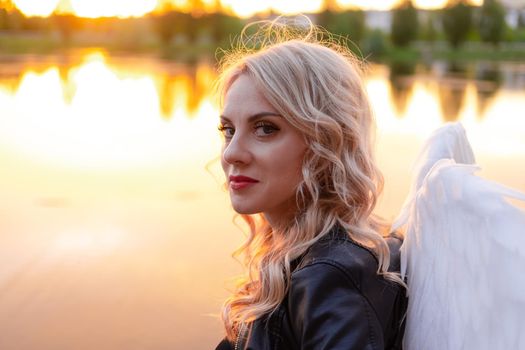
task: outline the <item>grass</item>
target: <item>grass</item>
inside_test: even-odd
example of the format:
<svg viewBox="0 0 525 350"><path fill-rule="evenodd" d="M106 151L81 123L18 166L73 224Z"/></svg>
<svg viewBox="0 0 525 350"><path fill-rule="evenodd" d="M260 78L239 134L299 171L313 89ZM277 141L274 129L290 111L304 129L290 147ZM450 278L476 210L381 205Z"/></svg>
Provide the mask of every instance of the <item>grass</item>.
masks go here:
<svg viewBox="0 0 525 350"><path fill-rule="evenodd" d="M15 54L35 53L38 54L50 53L61 49L62 47L61 43L50 35L44 35L25 35L24 36L0 35L0 53Z"/></svg>
<svg viewBox="0 0 525 350"><path fill-rule="evenodd" d="M464 48L456 50L449 49L447 50L442 50L434 52L434 57L439 59L461 61L469 61L482 59L487 60L517 61L525 60L525 49L521 48L505 48L505 44L499 47L480 45L476 47Z"/></svg>
<svg viewBox="0 0 525 350"><path fill-rule="evenodd" d="M42 34L33 35L5 35L0 34L0 54L16 55L21 54L53 54L75 49L102 48L107 52L115 54L128 54L132 55L153 54L165 59L186 62L193 62L203 57L214 57L218 47L227 47L227 43L216 43L204 40L199 40L195 43L189 43L184 40L176 40L168 45L164 45L159 41L154 38L145 38L134 40L127 37L121 38L105 38L98 36L88 36L76 37L68 42L64 42L59 36L48 34Z"/></svg>
<svg viewBox="0 0 525 350"><path fill-rule="evenodd" d="M50 33L39 33L25 34L0 34L0 53L9 54L45 54L54 53L73 48L103 47L109 52L128 53L133 54L154 53L166 59L188 61L195 60L203 56L214 56L218 47L227 47L227 44L217 43L210 40L199 40L195 43L189 43L184 40L175 40L168 45L164 45L154 37L144 37L136 38L132 36L109 37L91 35L77 36L67 43L62 40L58 35ZM478 42L469 42L458 49L453 49L444 42L429 43L425 42L418 42L407 48L400 48L386 45L381 53L362 53L368 60L383 62L393 61L402 62L410 62L440 60L468 61L485 60L503 60L508 61L525 60L525 42L515 43L503 43L496 47Z"/></svg>
<svg viewBox="0 0 525 350"><path fill-rule="evenodd" d="M509 61L520 61L525 60L525 43L512 43L504 42L497 46L478 42L468 42L459 48L455 49L444 42L440 42L431 44L427 42L418 42L411 46L406 48L389 47L382 56L377 56L379 61L391 61L412 62L424 60L427 61L439 60L452 61L476 61L480 60Z"/></svg>

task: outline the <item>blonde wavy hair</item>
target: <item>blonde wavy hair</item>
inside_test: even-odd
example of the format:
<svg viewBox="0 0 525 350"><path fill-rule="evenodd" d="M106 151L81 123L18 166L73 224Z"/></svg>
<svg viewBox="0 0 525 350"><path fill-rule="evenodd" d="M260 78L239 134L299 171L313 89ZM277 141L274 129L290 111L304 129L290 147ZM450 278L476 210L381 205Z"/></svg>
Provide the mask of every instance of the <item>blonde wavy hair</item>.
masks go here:
<svg viewBox="0 0 525 350"><path fill-rule="evenodd" d="M372 142L372 133L375 128L373 116L363 82L360 61L342 44L303 17L299 17L299 22L292 23L281 18L271 22L259 22L244 29L235 49L228 51L221 61L217 87L221 105L227 90L239 75L248 74L256 83L257 87L267 100L289 123L303 134L308 146L302 165L302 181L297 188L296 197L299 209L294 218L283 227L271 227L262 215L240 215L248 223L250 231L246 241L233 255L242 257L247 270L246 276L240 280L234 293L223 303L222 316L228 339L234 341L241 326L275 310L287 293L292 272L291 262L302 255L314 243L329 232L337 224L344 228L352 240L370 249L378 259L378 272L388 279L402 283L398 276L388 271L390 260L389 248L380 231L384 225L372 214L383 185L383 178L374 161ZM256 34L247 34L254 26L258 27Z"/></svg>

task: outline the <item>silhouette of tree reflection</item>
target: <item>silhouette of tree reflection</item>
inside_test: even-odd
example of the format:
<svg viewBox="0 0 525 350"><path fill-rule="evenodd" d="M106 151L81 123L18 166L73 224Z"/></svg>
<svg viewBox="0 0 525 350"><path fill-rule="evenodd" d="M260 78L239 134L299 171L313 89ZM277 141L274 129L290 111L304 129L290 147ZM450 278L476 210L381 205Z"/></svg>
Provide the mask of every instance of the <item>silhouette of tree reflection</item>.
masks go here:
<svg viewBox="0 0 525 350"><path fill-rule="evenodd" d="M131 67L132 71L138 70L143 74L150 77L154 81L157 93L160 112L161 116L166 119L172 118L176 110L180 110L186 118L191 118L196 115L203 101L210 93L210 87L215 77L215 72L212 63L204 59L200 61L173 62L161 60L152 65L148 62L141 63L137 66ZM29 73L43 74L52 69L57 69L60 80L62 97L65 104L70 105L76 95L78 83L74 77L76 71L89 62L84 54L65 54L37 57L37 59L26 59L20 58L12 60L1 56L0 63L0 87L9 94L16 95L25 76ZM119 65L118 60L110 65L104 63L107 69L113 71ZM120 71L116 76L125 77Z"/></svg>
<svg viewBox="0 0 525 350"><path fill-rule="evenodd" d="M210 85L215 77L211 63L204 61L197 63L180 65L175 71L171 70L164 70L156 75L157 88L161 113L163 118L170 119L173 115L175 110L181 109L185 111L186 117L191 118L195 115L206 95L210 90Z"/></svg>
<svg viewBox="0 0 525 350"><path fill-rule="evenodd" d="M489 103L501 86L502 84L502 75L498 62L481 62L476 65L476 70L475 72L477 84L477 104L478 118L481 119Z"/></svg>
<svg viewBox="0 0 525 350"><path fill-rule="evenodd" d="M67 55L62 55L55 61L57 66L60 78L63 99L66 104L69 105L71 104L77 90L76 82L72 79L71 74L72 68L78 66L79 62L74 60L73 58Z"/></svg>
<svg viewBox="0 0 525 350"><path fill-rule="evenodd" d="M447 64L445 76L440 79L437 90L443 118L446 121L456 121L459 116L459 112L463 104L467 83L466 77L467 73L466 65L453 61Z"/></svg>
<svg viewBox="0 0 525 350"><path fill-rule="evenodd" d="M205 92L205 88L202 83L198 78L199 66L197 65L193 65L188 67L187 74L189 83L188 86L187 101L185 106L188 113L188 118L194 116L199 106L203 96Z"/></svg>
<svg viewBox="0 0 525 350"><path fill-rule="evenodd" d="M175 96L176 89L175 87L178 80L179 82L178 76L164 73L159 75L156 81L157 95L158 93L159 101L160 111L163 118L169 119L173 113L175 102L174 96Z"/></svg>
<svg viewBox="0 0 525 350"><path fill-rule="evenodd" d="M389 64L390 71L389 75L389 79L391 87L391 99L395 109L396 114L399 118L405 113L409 99L412 94L414 80L412 76L414 75L416 64L410 61L391 61Z"/></svg>
<svg viewBox="0 0 525 350"><path fill-rule="evenodd" d="M138 75L150 79L154 82L157 95L160 118L169 119L174 117L193 118L197 116L204 103L211 98L211 87L216 75L211 57L203 57L197 60L184 61L147 58L129 61L125 58L107 57L102 60L106 69L115 73L117 79L127 79L128 73L134 76ZM446 63L439 62L432 64L433 69L430 78L432 82L437 82L434 92L439 101L443 120L448 121L456 121L464 103L468 84L475 84L477 93L477 106L478 118L482 117L487 107L495 97L497 91L505 84L505 88L518 90L525 86L525 75L517 65L485 62L480 62L475 65L455 62ZM24 76L29 73L43 74L52 69L56 69L60 78L61 90L64 103L69 105L73 102L78 86L83 81L77 81L75 72L82 69L91 59L83 53L79 54L62 53L48 56L21 56L14 59L7 56L0 56L0 88L9 94L16 95ZM419 64L409 61L394 61L389 63L389 80L391 93L390 97L394 114L401 118L405 113L414 92L415 73L425 68ZM133 62L131 65L125 62Z"/></svg>
<svg viewBox="0 0 525 350"><path fill-rule="evenodd" d="M81 58L75 56L65 55L57 55L55 56L35 58L30 57L18 58L13 59L4 57L0 61L0 85L14 96L18 91L25 75L29 73L42 74L55 67L58 71L62 88L62 95L66 104L70 104L76 92L76 86L70 75L71 71L83 63Z"/></svg>
<svg viewBox="0 0 525 350"><path fill-rule="evenodd" d="M21 73L17 66L10 61L3 58L0 61L0 87L5 90L12 94L14 94L18 91L21 80Z"/></svg>

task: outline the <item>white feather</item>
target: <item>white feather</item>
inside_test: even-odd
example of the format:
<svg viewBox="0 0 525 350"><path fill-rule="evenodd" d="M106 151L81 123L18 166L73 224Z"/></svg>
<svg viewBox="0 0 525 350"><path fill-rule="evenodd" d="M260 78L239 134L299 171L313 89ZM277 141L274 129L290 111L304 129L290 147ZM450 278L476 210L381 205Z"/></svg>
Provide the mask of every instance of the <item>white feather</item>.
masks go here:
<svg viewBox="0 0 525 350"><path fill-rule="evenodd" d="M525 202L525 194L481 178L473 174L479 168L474 165L474 157L462 126L458 123L446 125L436 131L425 145L418 159L412 188L399 217L394 226L405 226L406 236L402 248L402 274L407 278L409 298L404 348L408 350L442 350L525 349L525 212L509 202L509 197Z"/></svg>

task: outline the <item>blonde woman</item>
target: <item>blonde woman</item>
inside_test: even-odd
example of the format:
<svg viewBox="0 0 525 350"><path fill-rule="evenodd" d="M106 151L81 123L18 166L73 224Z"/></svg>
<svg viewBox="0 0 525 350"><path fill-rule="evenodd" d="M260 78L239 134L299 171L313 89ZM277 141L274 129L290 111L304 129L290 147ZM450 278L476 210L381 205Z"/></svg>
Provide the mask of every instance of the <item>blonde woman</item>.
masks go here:
<svg viewBox="0 0 525 350"><path fill-rule="evenodd" d="M372 145L373 117L362 81L359 62L342 46L326 41L310 24L306 30L274 22L264 25L256 35L250 37L252 49L233 50L224 59L218 86L221 99L220 130L224 137L221 161L226 177L232 206L249 224L250 236L237 253L243 256L247 271L246 276L223 306L222 315L226 336L216 349L401 349L406 301L403 283L397 275L400 239L382 236L380 223L372 214L382 187L382 177L374 161Z"/></svg>

